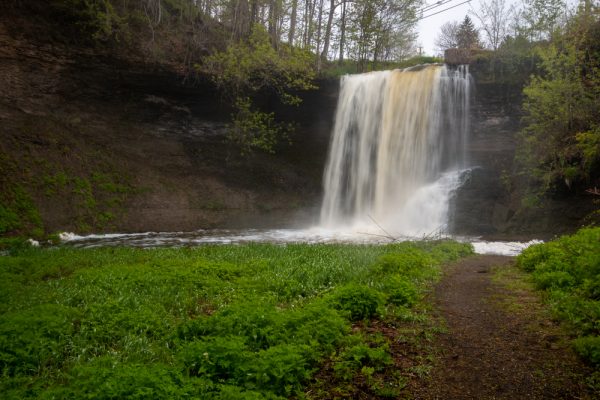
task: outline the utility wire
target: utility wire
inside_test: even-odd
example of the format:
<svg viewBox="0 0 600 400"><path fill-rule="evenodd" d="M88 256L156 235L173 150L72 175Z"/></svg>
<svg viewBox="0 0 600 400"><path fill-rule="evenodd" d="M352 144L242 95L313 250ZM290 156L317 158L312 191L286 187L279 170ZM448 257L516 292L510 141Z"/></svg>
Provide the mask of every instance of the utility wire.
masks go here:
<svg viewBox="0 0 600 400"><path fill-rule="evenodd" d="M430 17L444 12L470 2L472 0L468 0L454 6L446 8L447 9L441 10L439 11L432 14L431 14L418 18L417 21L421 21L422 20Z"/></svg>
<svg viewBox="0 0 600 400"><path fill-rule="evenodd" d="M424 6L419 12L423 13L440 7L444 5L453 1L455 0L440 0L435 3L428 5Z"/></svg>

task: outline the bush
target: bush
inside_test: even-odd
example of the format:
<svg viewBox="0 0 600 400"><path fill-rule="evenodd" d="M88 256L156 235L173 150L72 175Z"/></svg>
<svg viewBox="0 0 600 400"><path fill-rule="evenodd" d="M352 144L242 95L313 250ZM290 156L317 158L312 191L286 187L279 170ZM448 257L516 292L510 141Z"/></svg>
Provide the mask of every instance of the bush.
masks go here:
<svg viewBox="0 0 600 400"><path fill-rule="evenodd" d="M87 365L76 367L67 379L76 384L66 387L55 387L42 394L41 399L62 399L91 398L100 400L121 399L141 400L146 399L170 399L187 398L185 388L181 384L183 378L177 369L158 363L149 365L139 364L124 364L110 357L102 357Z"/></svg>
<svg viewBox="0 0 600 400"><path fill-rule="evenodd" d="M341 353L334 366L334 371L337 377L346 380L350 380L360 371L365 367L371 368L375 371L381 371L386 367L393 364L393 360L389 353L389 349L387 345L375 347L371 347L364 343L360 343L350 347Z"/></svg>
<svg viewBox="0 0 600 400"><path fill-rule="evenodd" d="M181 348L179 357L182 361L188 375L208 378L214 381L226 381L233 384L237 384L244 380L246 375L243 369L245 365L249 364L253 357L245 343L245 338L238 336L228 336L226 337L212 337L190 343Z"/></svg>
<svg viewBox="0 0 600 400"><path fill-rule="evenodd" d="M356 321L368 319L375 317L384 302L384 297L382 293L369 287L352 284L341 288L336 291L333 296L333 303L335 308L347 312L351 321Z"/></svg>
<svg viewBox="0 0 600 400"><path fill-rule="evenodd" d="M591 363L596 366L600 366L600 337L596 336L585 336L574 340L573 344L576 351L585 359Z"/></svg>
<svg viewBox="0 0 600 400"><path fill-rule="evenodd" d="M386 254L380 257L376 263L370 267L370 273L376 276L381 276L395 274L399 274L415 276L422 275L436 263L433 258L423 250L412 247L408 247L402 252Z"/></svg>
<svg viewBox="0 0 600 400"><path fill-rule="evenodd" d="M67 357L70 343L74 329L74 321L78 314L76 310L68 307L47 304L35 307L25 312L0 315L0 375L13 376L18 374L33 375L40 374L45 368L60 367Z"/></svg>
<svg viewBox="0 0 600 400"><path fill-rule="evenodd" d="M535 274L533 279L535 284L537 288L542 290L551 289L566 288L570 287L574 285L574 280L573 276L568 273L564 271L552 271L550 272L544 272Z"/></svg>
<svg viewBox="0 0 600 400"><path fill-rule="evenodd" d="M532 279L538 289L548 291L547 298L555 315L564 322L574 334L581 337L574 341L575 348L580 355L596 365L600 365L600 305L600 228L585 228L570 236L564 236L552 242L532 246L524 251L517 259L518 265L524 270L531 273Z"/></svg>
<svg viewBox="0 0 600 400"><path fill-rule="evenodd" d="M419 298L419 294L417 289L414 284L402 276L397 275L392 277L389 281L388 288L388 303L395 305L409 307L415 304Z"/></svg>

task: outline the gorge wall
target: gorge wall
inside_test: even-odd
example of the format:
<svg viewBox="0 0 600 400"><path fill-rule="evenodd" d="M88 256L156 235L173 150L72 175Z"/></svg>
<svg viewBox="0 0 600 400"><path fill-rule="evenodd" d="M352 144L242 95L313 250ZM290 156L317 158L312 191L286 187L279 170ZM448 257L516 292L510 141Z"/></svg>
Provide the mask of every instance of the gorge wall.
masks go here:
<svg viewBox="0 0 600 400"><path fill-rule="evenodd" d="M192 230L203 228L235 227L288 226L307 219L320 203L321 177L336 100L337 82L322 82L319 90L304 94L300 108L272 104L282 117L299 125L290 146L284 146L274 155L256 153L244 158L226 143L227 124L231 110L209 82L189 80L172 67L116 58L98 51L35 41L18 35L0 23L0 119L2 140L0 144L0 185L7 207L37 209L41 218L33 217L26 223L46 230L100 231Z"/></svg>

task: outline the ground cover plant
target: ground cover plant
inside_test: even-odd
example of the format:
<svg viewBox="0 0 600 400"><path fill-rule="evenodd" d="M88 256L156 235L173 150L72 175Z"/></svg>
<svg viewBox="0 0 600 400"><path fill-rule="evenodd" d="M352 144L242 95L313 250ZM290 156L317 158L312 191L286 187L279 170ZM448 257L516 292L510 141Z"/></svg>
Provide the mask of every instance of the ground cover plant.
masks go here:
<svg viewBox="0 0 600 400"><path fill-rule="evenodd" d="M49 399L96 398L100 399L137 398L275 399L306 396L303 391L325 362L331 364L342 382L358 374L371 379L392 362L385 337L367 336L351 328L358 323L367 326L373 321L411 313L410 307L417 303L430 283L439 275L440 265L471 253L471 246L450 242L435 243L406 243L381 246L338 245L253 245L166 249L103 248L99 249L52 248L48 249L17 248L0 257L0 391L6 399L36 398Z"/></svg>
<svg viewBox="0 0 600 400"><path fill-rule="evenodd" d="M600 228L585 228L570 236L564 236L554 241L533 246L525 250L518 258L518 265L524 270L531 273L532 280L538 289L544 291L546 299L555 315L561 320L576 337L574 344L575 350L585 359L598 368L600 367Z"/></svg>

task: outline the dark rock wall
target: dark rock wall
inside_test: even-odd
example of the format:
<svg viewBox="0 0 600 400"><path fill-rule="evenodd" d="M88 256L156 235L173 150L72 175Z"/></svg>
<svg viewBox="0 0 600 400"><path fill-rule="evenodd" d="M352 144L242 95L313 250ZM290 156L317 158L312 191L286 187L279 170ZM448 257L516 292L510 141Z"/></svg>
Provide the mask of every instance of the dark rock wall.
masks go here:
<svg viewBox="0 0 600 400"><path fill-rule="evenodd" d="M231 108L210 83L185 77L169 66L149 64L134 60L116 59L96 51L39 43L10 32L0 22L0 161L8 158L18 175L10 178L26 188L40 212L46 230L103 231L189 230L219 227L276 227L297 226L314 222L320 202L322 173L337 98L338 82L322 81L319 90L302 94L304 101L300 107L286 107L273 102L273 106L282 117L298 124L290 146L283 146L276 156L258 153L244 158L225 141ZM104 193L93 188L93 198L82 199L74 182L92 182L98 171L109 171L114 175L126 177L132 188L117 206L105 209L112 218L100 225L98 214ZM45 183L58 172L66 174L67 183L57 190Z"/></svg>
<svg viewBox="0 0 600 400"><path fill-rule="evenodd" d="M551 195L541 198L538 204L528 205L522 199L527 189L523 184L524 180L520 174L527 174L527 171L519 171L514 161L515 150L518 145L517 135L521 127L522 109L522 86L495 82L475 68L473 72L476 84L472 105L471 138L468 151L473 169L468 180L457 192L452 205L451 229L453 233L465 235L481 235L485 237L503 239L514 238L518 239L537 238L548 239L558 235L572 232L583 225L593 221L589 218L597 208L592 195L585 194Z"/></svg>
<svg viewBox="0 0 600 400"><path fill-rule="evenodd" d="M459 189L452 205L453 212L451 225L454 233L470 235L488 235L503 232L514 213L510 208L510 194L507 180L512 174L516 135L519 129L520 117L521 91L519 87L492 83L481 84L476 82L472 102L471 127L471 135L468 148L469 160L473 168L466 183Z"/></svg>

